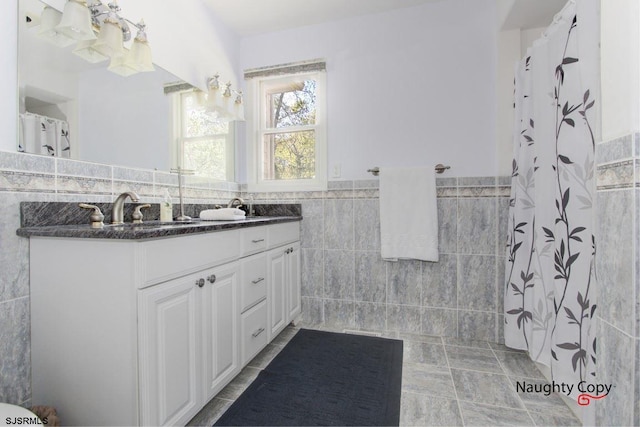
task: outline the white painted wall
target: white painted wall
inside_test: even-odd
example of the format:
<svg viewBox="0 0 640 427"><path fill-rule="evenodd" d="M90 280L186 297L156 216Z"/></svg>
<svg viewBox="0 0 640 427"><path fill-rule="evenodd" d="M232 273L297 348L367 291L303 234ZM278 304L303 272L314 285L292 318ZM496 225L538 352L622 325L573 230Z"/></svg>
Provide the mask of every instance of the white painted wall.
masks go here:
<svg viewBox="0 0 640 427"><path fill-rule="evenodd" d="M341 165L342 179L368 179L372 176L365 171L374 166L412 166L445 163L453 168L443 176L475 176L496 174L495 123L496 96L495 92L497 41L495 4L493 0L454 0L430 3L416 7L246 38L241 41L240 58L241 69L319 58L327 59L328 113L328 167L331 172L334 165Z"/></svg>
<svg viewBox="0 0 640 427"><path fill-rule="evenodd" d="M640 3L636 0L619 0L615 1L601 0L601 67L602 89L602 140L606 141L640 131L640 20Z"/></svg>
<svg viewBox="0 0 640 427"><path fill-rule="evenodd" d="M79 150L74 158L103 163L136 168L167 170L171 168L170 144L172 119L171 112L171 97L164 95L161 87L166 81L171 81L172 75L159 68L155 72L137 74L127 77L123 77L102 69L82 73L77 81L78 89L78 133L77 138Z"/></svg>
<svg viewBox="0 0 640 427"><path fill-rule="evenodd" d="M0 63L0 92L2 95L0 98L0 150L5 151L15 151L17 148L17 116L18 112L17 47L17 32L18 0L12 0L3 2L3 11L0 15L0 52L2 52L3 59Z"/></svg>
<svg viewBox="0 0 640 427"><path fill-rule="evenodd" d="M496 114L496 152L497 174L503 176L510 176L512 172L513 146L514 111L514 69L516 62L521 59L520 38L520 30L501 31L498 35L498 56L496 74L496 101L497 105Z"/></svg>

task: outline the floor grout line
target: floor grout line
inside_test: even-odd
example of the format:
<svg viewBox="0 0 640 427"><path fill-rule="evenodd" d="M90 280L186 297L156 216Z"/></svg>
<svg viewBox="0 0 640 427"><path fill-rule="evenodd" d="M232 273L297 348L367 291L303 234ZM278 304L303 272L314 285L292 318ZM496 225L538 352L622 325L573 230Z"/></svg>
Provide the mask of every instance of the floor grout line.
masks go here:
<svg viewBox="0 0 640 427"><path fill-rule="evenodd" d="M449 359L444 342L444 338L441 337L441 340L444 351L445 358L449 372L449 377L451 382L453 386L453 390L455 397L459 415L461 420L462 426L465 426L464 415L460 404L460 400L457 391L455 382L453 378L452 369L450 365Z"/></svg>
<svg viewBox="0 0 640 427"><path fill-rule="evenodd" d="M507 378L507 380L511 385L515 390L515 385L511 379L508 373L504 367L502 362L501 361L497 356L495 352L497 351L492 348L491 350L499 364L504 373ZM537 425L525 403L518 392L516 391L515 393L523 408L527 413L527 414L531 421L533 426Z"/></svg>

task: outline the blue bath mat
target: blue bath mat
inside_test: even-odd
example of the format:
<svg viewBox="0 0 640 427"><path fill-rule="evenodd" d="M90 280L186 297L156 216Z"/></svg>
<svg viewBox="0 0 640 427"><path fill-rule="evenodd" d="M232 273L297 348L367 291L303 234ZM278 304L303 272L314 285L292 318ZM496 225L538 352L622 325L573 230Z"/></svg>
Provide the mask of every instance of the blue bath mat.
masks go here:
<svg viewBox="0 0 640 427"><path fill-rule="evenodd" d="M366 336L301 329L214 425L219 426L390 426L399 424L403 349L402 341Z"/></svg>

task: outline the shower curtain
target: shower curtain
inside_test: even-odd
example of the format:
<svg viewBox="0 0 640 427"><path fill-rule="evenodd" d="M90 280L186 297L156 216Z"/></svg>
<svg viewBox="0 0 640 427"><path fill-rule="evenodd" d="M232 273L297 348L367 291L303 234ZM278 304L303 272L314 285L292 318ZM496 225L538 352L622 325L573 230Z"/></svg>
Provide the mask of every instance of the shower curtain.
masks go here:
<svg viewBox="0 0 640 427"><path fill-rule="evenodd" d="M515 115L514 152L508 234L504 308L505 316L504 334L506 346L527 351L532 359L551 367L553 382L577 385L581 381L592 382L595 370L595 326L596 294L594 216L593 201L595 193L594 168L594 155L599 117L599 13L597 0L579 0L569 2L555 18L553 23L517 66L515 81ZM571 396L576 398L578 393L575 385Z"/></svg>
<svg viewBox="0 0 640 427"><path fill-rule="evenodd" d="M30 153L70 158L70 150L69 127L67 122L27 112L28 113L20 114L20 137L18 151Z"/></svg>

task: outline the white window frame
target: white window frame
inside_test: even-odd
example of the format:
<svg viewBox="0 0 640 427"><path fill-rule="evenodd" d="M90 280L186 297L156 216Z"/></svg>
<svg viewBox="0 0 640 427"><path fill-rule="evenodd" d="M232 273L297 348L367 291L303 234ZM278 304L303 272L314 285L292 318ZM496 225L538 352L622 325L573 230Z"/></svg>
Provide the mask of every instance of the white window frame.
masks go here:
<svg viewBox="0 0 640 427"><path fill-rule="evenodd" d="M305 191L323 191L327 189L327 137L326 92L326 73L322 71L309 72L284 75L257 77L247 81L247 99L250 107L247 111L247 187L248 192ZM286 80L299 81L301 77L314 79L316 83L316 123L313 128L315 137L315 178L309 179L269 180L263 179L263 136L271 132L266 131L266 108L264 84L278 80L286 82ZM291 131L300 130L292 126Z"/></svg>
<svg viewBox="0 0 640 427"><path fill-rule="evenodd" d="M172 123L171 130L172 136L171 151L171 163L173 168L179 167L184 168L184 146L183 142L187 139L193 141L200 139L206 140L211 138L209 136L185 138L183 135L185 119L183 116L184 110L182 96L186 91L172 93ZM225 152L234 154L231 156L225 156L225 181L234 181L235 177L236 137L236 122L229 122L229 132L225 140Z"/></svg>

